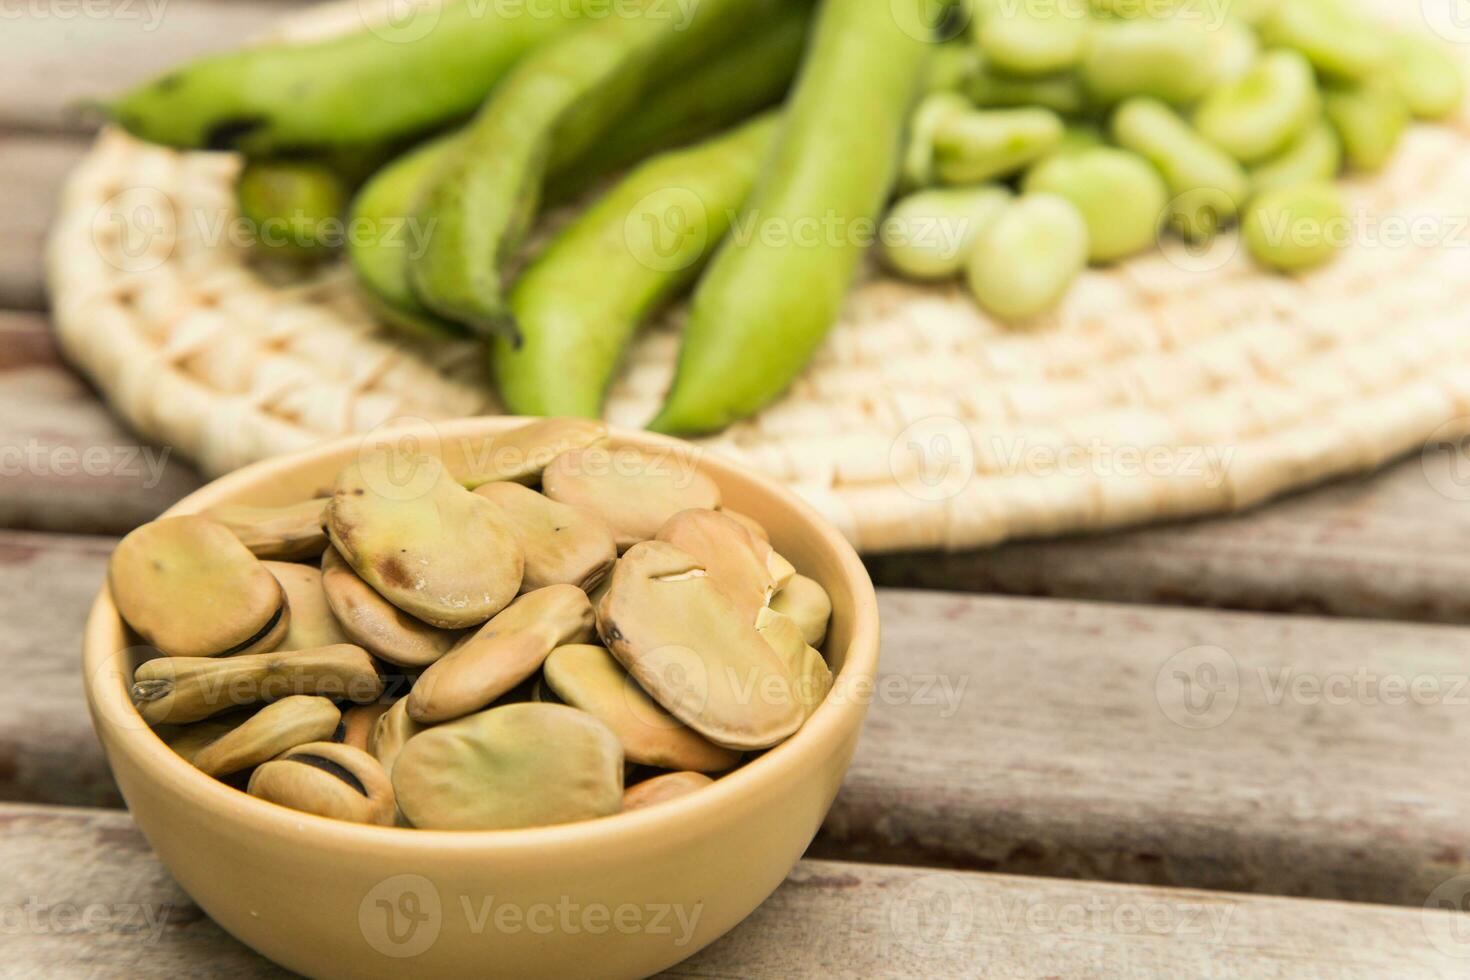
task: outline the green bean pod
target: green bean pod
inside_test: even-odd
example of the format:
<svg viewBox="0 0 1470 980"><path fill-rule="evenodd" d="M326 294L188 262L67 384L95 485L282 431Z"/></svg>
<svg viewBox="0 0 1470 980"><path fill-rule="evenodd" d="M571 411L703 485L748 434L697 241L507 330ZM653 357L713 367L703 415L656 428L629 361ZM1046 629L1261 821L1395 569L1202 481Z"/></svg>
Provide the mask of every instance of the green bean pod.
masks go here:
<svg viewBox="0 0 1470 980"><path fill-rule="evenodd" d="M314 43L265 45L209 57L168 73L129 92L107 107L113 120L141 139L187 149L230 149L263 156L301 149L385 142L426 131L471 113L501 78L526 53L568 29L589 0L563 0L552 16L520 7L512 14L495 4L467 3L420 6L400 22Z"/></svg>
<svg viewBox="0 0 1470 980"><path fill-rule="evenodd" d="M509 302L523 341L517 346L497 338L492 362L502 399L511 412L524 415L599 417L604 396L625 347L650 313L691 281L723 237L755 181L779 123L772 114L700 144L652 158L635 169L567 227L523 273L513 287Z"/></svg>
<svg viewBox="0 0 1470 980"><path fill-rule="evenodd" d="M607 152L573 155L554 149L547 197L562 200L581 192L605 174L662 148L699 138L710 125L735 122L776 100L785 89L799 61L809 8L792 4L748 39L690 74L679 85L658 87L648 95L639 115L600 144ZM427 231L412 213L423 187L449 156L453 139L446 135L405 154L383 168L363 187L354 203L348 253L362 285L386 320L412 333L463 334L463 328L430 312L415 296L408 280L408 259Z"/></svg>
<svg viewBox="0 0 1470 980"><path fill-rule="evenodd" d="M652 427L663 432L713 431L752 413L782 392L800 372L835 321L863 253L863 231L876 233L876 219L893 187L906 116L924 76L929 44L902 29L887 4L870 0L827 0L822 9L785 115L782 132L737 228L721 247L696 290L672 390Z"/></svg>
<svg viewBox="0 0 1470 980"><path fill-rule="evenodd" d="M1158 169L1174 197L1171 218L1181 234L1192 240L1208 239L1223 223L1233 220L1249 195L1250 187L1246 173L1235 159L1202 137L1166 105L1154 99L1134 98L1121 104L1113 115L1112 132L1119 145L1144 157Z"/></svg>
<svg viewBox="0 0 1470 980"><path fill-rule="evenodd" d="M538 210L554 148L573 156L580 153L629 114L642 93L707 59L776 7L777 0L702 0L687 22L661 3L649 3L636 15L595 21L534 52L509 73L474 118L427 189L419 208L420 220L434 228L425 248L409 265L410 284L420 301L442 317L464 323L478 336L517 337L503 290L505 269Z"/></svg>
<svg viewBox="0 0 1470 980"><path fill-rule="evenodd" d="M328 256L340 242L333 237L332 229L339 231L351 189L346 178L320 161L291 159L259 159L247 162L237 180L236 193L241 216L252 230L253 244L284 258L295 261L311 261Z"/></svg>

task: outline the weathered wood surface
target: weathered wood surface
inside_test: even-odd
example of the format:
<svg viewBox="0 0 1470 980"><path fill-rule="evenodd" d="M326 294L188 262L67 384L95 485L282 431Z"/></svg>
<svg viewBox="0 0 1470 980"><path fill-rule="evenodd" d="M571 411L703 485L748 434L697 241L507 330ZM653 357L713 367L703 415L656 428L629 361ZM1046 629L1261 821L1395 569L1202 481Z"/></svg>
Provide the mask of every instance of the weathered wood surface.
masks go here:
<svg viewBox="0 0 1470 980"><path fill-rule="evenodd" d="M306 4L252 0L90 0L86 3L67 0L39 0L11 8L0 34L0 128L82 132L94 128L100 115L86 108L182 62L209 53L238 47L242 40L270 29L286 12Z"/></svg>
<svg viewBox="0 0 1470 980"><path fill-rule="evenodd" d="M879 585L1113 600L1146 604L1179 603L1243 609L1443 622L1470 622L1470 592L1461 585L1470 578L1470 460L1464 452L1437 445L1373 475L1315 488L1245 514L1090 537L1014 544L956 555L924 554L882 556L869 559L869 569Z"/></svg>
<svg viewBox="0 0 1470 980"><path fill-rule="evenodd" d="M1006 877L808 860L741 927L668 973L680 977L904 977L920 975L964 977L1215 976L1353 978L1449 978L1462 976L1470 938L1455 932L1457 913ZM6 928L0 930L0 959L14 975L114 977L192 975L235 978L288 975L226 936L177 888L124 812L0 805L1 908L6 910Z"/></svg>
<svg viewBox="0 0 1470 980"><path fill-rule="evenodd" d="M881 594L884 641L882 676L855 762L816 848L821 856L1418 905L1445 878L1470 871L1470 787L1445 748L1470 741L1470 630L896 591ZM110 539L0 533L0 617L12 634L0 658L26 684L9 689L0 730L0 798L76 804L118 802L84 707L76 652L87 607L104 576Z"/></svg>
<svg viewBox="0 0 1470 980"><path fill-rule="evenodd" d="M6 409L0 416L0 527L44 530L121 532L149 520L200 483L191 467L163 447L141 443L111 415L84 380L63 367L44 318L33 314L0 313L0 398Z"/></svg>
<svg viewBox="0 0 1470 980"><path fill-rule="evenodd" d="M868 560L878 584L1013 594L1210 606L1412 620L1470 623L1470 493L1470 461L1461 453L1440 447L1373 476L1339 482L1244 515L1082 539L1019 544L956 556L885 556ZM0 419L0 447L22 447L30 458L18 474L10 464L19 450L0 449L5 485L0 492L0 526L118 535L151 518L198 485L198 477L185 462L150 444L139 445L61 362L41 315L0 313L0 386L9 410ZM79 464L87 458L102 462L102 475Z"/></svg>
<svg viewBox="0 0 1470 980"><path fill-rule="evenodd" d="M39 310L45 306L42 248L63 180L86 150L87 142L76 139L12 134L0 129L0 309ZM7 45L14 22L6 19L0 33L0 51ZM5 91L5 82L0 78L0 92ZM0 53L0 65L4 65L4 54Z"/></svg>

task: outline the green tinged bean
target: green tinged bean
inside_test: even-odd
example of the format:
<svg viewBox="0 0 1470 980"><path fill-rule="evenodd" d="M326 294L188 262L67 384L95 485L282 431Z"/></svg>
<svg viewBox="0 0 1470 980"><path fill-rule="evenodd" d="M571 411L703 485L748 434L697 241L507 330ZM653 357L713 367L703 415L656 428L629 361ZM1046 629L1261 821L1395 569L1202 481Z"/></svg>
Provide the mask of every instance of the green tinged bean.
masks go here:
<svg viewBox="0 0 1470 980"><path fill-rule="evenodd" d="M1338 175L1342 166L1342 146L1335 130L1324 120L1319 119L1280 154L1250 170L1250 179L1253 190L1258 193L1298 183L1330 181Z"/></svg>
<svg viewBox="0 0 1470 980"><path fill-rule="evenodd" d="M1390 71L1397 91L1415 117L1427 120L1441 120L1453 115L1464 101L1465 77L1461 62L1442 45L1428 38L1400 34L1390 40Z"/></svg>
<svg viewBox="0 0 1470 980"><path fill-rule="evenodd" d="M1027 193L1003 210L981 233L967 261L967 281L974 296L983 308L1004 319L1019 319L1043 313L1057 303L1086 264L1089 245L1085 219L1067 199L1049 193Z"/></svg>
<svg viewBox="0 0 1470 980"><path fill-rule="evenodd" d="M1351 169L1367 172L1377 172L1387 164L1410 120L1408 108L1390 80L1380 78L1362 85L1328 90L1324 102L1326 114L1341 139L1346 160Z"/></svg>
<svg viewBox="0 0 1470 980"><path fill-rule="evenodd" d="M1383 65L1388 55L1385 32L1378 26L1362 18L1350 3L1339 0L1281 0L1258 26L1263 40L1268 46L1292 48L1302 53L1321 74L1341 80L1360 81L1373 76Z"/></svg>
<svg viewBox="0 0 1470 980"><path fill-rule="evenodd" d="M585 0L564 0L552 16L517 5L510 14L499 4L468 3L421 6L398 24L313 43L267 45L209 57L169 73L127 93L108 107L112 119L140 139L182 148L239 150L257 156L302 149L374 143L421 133L469 114L522 55L566 30L583 8Z"/></svg>
<svg viewBox="0 0 1470 980"><path fill-rule="evenodd" d="M597 417L622 352L645 317L695 277L706 258L728 231L731 219L749 193L777 129L778 117L765 116L707 142L652 158L630 173L559 235L516 282L509 301L523 340L519 347L498 339L493 361L500 392L507 408L515 414Z"/></svg>
<svg viewBox="0 0 1470 980"><path fill-rule="evenodd" d="M1346 210L1341 193L1332 183L1316 182L1280 187L1261 194L1250 204L1242 223L1243 237L1252 256L1265 267L1287 272L1298 272L1317 267L1329 261L1337 250L1347 244Z"/></svg>
<svg viewBox="0 0 1470 980"><path fill-rule="evenodd" d="M1055 0L1042 4L1029 3L1024 0L974 0L972 22L976 44L989 63L1001 71L1020 76L1039 76L1057 73L1076 66L1085 52L1091 23L1084 0Z"/></svg>
<svg viewBox="0 0 1470 980"><path fill-rule="evenodd" d="M614 17L590 23L535 51L510 72L487 100L428 187L418 209L421 220L434 228L422 253L409 262L410 284L421 302L441 316L463 323L479 336L517 337L507 305L503 281L506 267L537 212L554 147L575 157L628 115L642 93L703 62L776 7L778 0L701 0L686 22L664 3L648 3L638 16Z"/></svg>
<svg viewBox="0 0 1470 980"><path fill-rule="evenodd" d="M901 199L891 208L880 229L880 253L886 265L900 274L913 279L944 279L956 275L962 268L979 234L1011 201L1011 192L1002 185L991 184L974 187L924 190Z"/></svg>
<svg viewBox="0 0 1470 980"><path fill-rule="evenodd" d="M1207 239L1222 225L1234 219L1250 192L1248 176L1237 161L1201 136L1172 110L1157 100L1136 97L1120 105L1113 115L1112 132L1119 145L1142 156L1158 169L1174 199L1171 203L1170 221L1180 233L1191 240Z"/></svg>
<svg viewBox="0 0 1470 980"><path fill-rule="evenodd" d="M1247 73L1255 63L1260 53L1260 42L1257 34L1244 22L1232 18L1224 21L1217 30L1210 33L1210 42L1212 53L1212 84L1232 83Z"/></svg>
<svg viewBox="0 0 1470 980"><path fill-rule="evenodd" d="M241 215L253 232L253 244L285 258L297 261L309 261L328 256L339 242L333 238L333 230L342 231L342 218L350 192L347 181L328 165L312 160L262 159L247 162L237 181L236 192Z"/></svg>
<svg viewBox="0 0 1470 980"><path fill-rule="evenodd" d="M1071 72L1041 77L1025 78L1014 77L991 70L981 63L967 81L965 89L971 100L978 106L1001 108L1036 107L1043 108L1065 115L1079 115L1090 109L1090 102L1078 76Z"/></svg>
<svg viewBox="0 0 1470 980"><path fill-rule="evenodd" d="M810 8L798 4L789 6L743 42L688 75L680 85L658 87L648 94L638 117L605 139L606 152L574 154L553 145L548 197L559 201L580 192L607 173L668 146L699 138L712 125L736 122L780 97L798 64ZM449 155L452 139L446 135L402 156L378 172L359 193L353 207L355 219L347 249L360 280L386 320L416 334L427 332L461 335L464 329L431 313L414 296L408 278L408 261L432 229L421 225L413 210L423 188Z"/></svg>
<svg viewBox="0 0 1470 980"><path fill-rule="evenodd" d="M1135 253L1155 244L1170 199L1164 181L1152 165L1135 153L1106 146L1051 156L1029 171L1021 186L1026 193L1047 192L1065 198L1076 207L1086 222L1089 246L1088 257L1092 262L1107 263Z"/></svg>
<svg viewBox="0 0 1470 980"><path fill-rule="evenodd" d="M664 432L711 431L752 413L783 391L805 365L835 321L863 253L864 225L869 233L892 187L907 113L923 78L928 44L901 29L887 4L868 0L829 0L823 5L785 115L783 127L758 184L734 232L721 247L696 289L672 391L651 427Z"/></svg>
<svg viewBox="0 0 1470 980"><path fill-rule="evenodd" d="M1110 104L1129 97L1150 96L1177 105L1191 104L1204 94L1212 81L1213 64L1210 35L1201 24L1190 19L1140 19L1101 21L1094 26L1088 51L1078 70L1086 90L1099 102Z"/></svg>
<svg viewBox="0 0 1470 980"><path fill-rule="evenodd" d="M1287 49L1266 53L1249 72L1236 81L1215 88L1200 103L1194 117L1194 125L1202 135L1244 163L1258 162L1280 152L1320 112L1320 99L1311 65L1298 53Z"/></svg>

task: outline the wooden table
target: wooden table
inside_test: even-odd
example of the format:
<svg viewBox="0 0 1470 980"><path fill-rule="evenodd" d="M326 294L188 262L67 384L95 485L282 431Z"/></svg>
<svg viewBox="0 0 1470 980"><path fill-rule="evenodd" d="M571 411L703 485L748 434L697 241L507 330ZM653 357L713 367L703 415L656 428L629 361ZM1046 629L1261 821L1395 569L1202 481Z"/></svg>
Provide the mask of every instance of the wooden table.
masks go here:
<svg viewBox="0 0 1470 980"><path fill-rule="evenodd" d="M808 857L750 921L671 972L678 976L1052 976L1470 977L1470 627L1470 463L1444 450L1418 455L1372 477L1325 487L1244 516L1086 539L1018 544L971 555L883 557L871 563L884 608L883 678L853 770ZM199 484L197 476L163 447L138 444L60 361L48 330L38 248L59 180L85 147L89 124L70 104L266 26L289 5L256 1L173 0L163 7L140 2L95 8L41 6L0 30L0 469L0 660L6 675L0 711L0 965L21 976L270 975L281 972L225 935L172 883L126 815L86 716L77 662L81 625L115 539Z"/></svg>

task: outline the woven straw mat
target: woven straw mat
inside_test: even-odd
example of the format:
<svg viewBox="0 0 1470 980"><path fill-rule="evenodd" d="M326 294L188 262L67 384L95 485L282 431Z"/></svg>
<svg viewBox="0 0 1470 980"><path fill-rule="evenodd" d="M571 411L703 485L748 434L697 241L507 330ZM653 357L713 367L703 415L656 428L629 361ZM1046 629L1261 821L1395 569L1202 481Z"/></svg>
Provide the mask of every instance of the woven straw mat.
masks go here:
<svg viewBox="0 0 1470 980"><path fill-rule="evenodd" d="M1470 429L1470 121L1413 129L1385 174L1349 185L1358 241L1324 270L1294 280L1255 269L1232 234L1199 255L1175 242L1110 269L1086 271L1057 312L1020 330L988 319L958 285L918 286L869 275L854 289L844 315L811 367L779 402L703 444L791 485L864 550L951 549L1246 507L1296 487L1376 465L1434 439L1453 439ZM481 354L473 343L408 341L373 320L344 265L296 281L252 264L246 244L232 239L234 155L172 152L106 130L69 181L47 256L55 319L63 347L132 426L190 456L210 475L404 417L429 419L498 412ZM635 427L651 417L671 379L681 316L676 309L636 342L611 395L607 419ZM358 24L358 4L313 9L282 30L286 37L313 37Z"/></svg>

